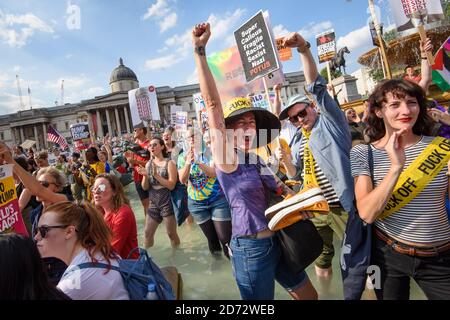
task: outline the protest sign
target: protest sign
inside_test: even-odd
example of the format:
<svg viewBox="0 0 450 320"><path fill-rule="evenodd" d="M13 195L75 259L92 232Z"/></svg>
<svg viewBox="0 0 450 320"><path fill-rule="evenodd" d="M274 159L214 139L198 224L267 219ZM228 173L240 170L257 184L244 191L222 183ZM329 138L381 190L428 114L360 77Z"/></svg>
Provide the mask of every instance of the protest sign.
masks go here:
<svg viewBox="0 0 450 320"><path fill-rule="evenodd" d="M176 111L175 125L175 129L181 133L183 133L187 131L187 121L188 115L186 111L178 111L177 113Z"/></svg>
<svg viewBox="0 0 450 320"><path fill-rule="evenodd" d="M132 119L133 126L134 126L145 121L161 120L160 117L157 98L156 90L154 86L145 87L131 90L128 93L130 108Z"/></svg>
<svg viewBox="0 0 450 320"><path fill-rule="evenodd" d="M397 27L397 31L401 32L407 30L414 28L420 24L426 24L438 21L444 19L444 16L440 0L389 0L391 10L394 16L395 23Z"/></svg>
<svg viewBox="0 0 450 320"><path fill-rule="evenodd" d="M170 115L171 113L170 121L171 125L175 125L176 121L176 113L183 110L183 107L178 105L171 105L170 108Z"/></svg>
<svg viewBox="0 0 450 320"><path fill-rule="evenodd" d="M268 29L264 15L262 11L260 11L245 23L237 30L234 33L238 49L244 70L245 77L248 83L249 82L262 77L280 68L272 37Z"/></svg>
<svg viewBox="0 0 450 320"><path fill-rule="evenodd" d="M81 123L73 124L70 126L70 130L75 147L79 150L84 150L88 148L91 142L90 135L89 126L87 122L83 122Z"/></svg>
<svg viewBox="0 0 450 320"><path fill-rule="evenodd" d="M276 39L276 42L278 54L281 61L288 61L292 59L292 49L283 45L283 38L280 38Z"/></svg>
<svg viewBox="0 0 450 320"><path fill-rule="evenodd" d="M195 93L197 94L193 94L193 99L197 117L201 117L199 118L200 124L200 128L205 129L209 128L208 127L208 118L207 114L206 105L202 96L201 93Z"/></svg>
<svg viewBox="0 0 450 320"><path fill-rule="evenodd" d="M262 108L271 111L269 102L266 98L266 95L262 93L258 93L251 96L252 104L253 107Z"/></svg>
<svg viewBox="0 0 450 320"><path fill-rule="evenodd" d="M322 63L330 60L336 56L336 47L335 34L333 29L330 29L316 36L316 41L318 52L319 63Z"/></svg>
<svg viewBox="0 0 450 320"><path fill-rule="evenodd" d="M9 164L0 166L0 234L5 233L16 233L28 236L28 233L24 224L20 210L13 176L13 165Z"/></svg>
<svg viewBox="0 0 450 320"><path fill-rule="evenodd" d="M247 83L244 75L244 71L237 47L236 46L214 53L207 57L209 67L214 77L222 102L225 103L236 97L244 97L249 94L264 91L265 89L262 81L255 81ZM273 87L273 86L284 82L284 75L281 68L265 76L269 87Z"/></svg>

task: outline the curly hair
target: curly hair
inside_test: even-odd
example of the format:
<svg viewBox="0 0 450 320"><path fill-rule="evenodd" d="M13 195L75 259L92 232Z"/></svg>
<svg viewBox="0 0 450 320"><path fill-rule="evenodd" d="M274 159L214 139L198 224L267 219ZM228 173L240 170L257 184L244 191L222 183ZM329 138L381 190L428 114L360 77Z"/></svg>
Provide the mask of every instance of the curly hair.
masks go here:
<svg viewBox="0 0 450 320"><path fill-rule="evenodd" d="M385 135L386 131L384 120L376 115L375 111L381 109L386 102L387 104L387 94L391 93L395 98L402 99L407 95L416 98L420 108L418 117L413 127L413 133L419 135L430 135L433 121L427 112L427 106L425 97L425 93L421 87L413 82L401 79L396 79L394 80L386 80L378 84L368 99L369 105L369 112L367 120L367 126L365 130L365 134L369 139L369 143L379 140Z"/></svg>

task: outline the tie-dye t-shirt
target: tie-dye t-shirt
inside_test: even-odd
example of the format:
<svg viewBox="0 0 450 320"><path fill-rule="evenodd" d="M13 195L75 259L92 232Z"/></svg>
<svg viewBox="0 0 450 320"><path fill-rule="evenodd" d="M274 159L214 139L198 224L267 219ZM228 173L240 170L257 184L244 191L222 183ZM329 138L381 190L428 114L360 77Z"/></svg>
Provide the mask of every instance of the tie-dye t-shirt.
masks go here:
<svg viewBox="0 0 450 320"><path fill-rule="evenodd" d="M191 166L189 178L188 189L187 188L189 198L196 201L202 201L207 199L211 201L215 199L218 196L223 194L219 183L215 177L209 177L202 171L197 163L191 164ZM202 163L210 166L211 162L211 157L204 153L198 160ZM185 157L184 153L179 155L177 165L178 169L182 169L185 165Z"/></svg>

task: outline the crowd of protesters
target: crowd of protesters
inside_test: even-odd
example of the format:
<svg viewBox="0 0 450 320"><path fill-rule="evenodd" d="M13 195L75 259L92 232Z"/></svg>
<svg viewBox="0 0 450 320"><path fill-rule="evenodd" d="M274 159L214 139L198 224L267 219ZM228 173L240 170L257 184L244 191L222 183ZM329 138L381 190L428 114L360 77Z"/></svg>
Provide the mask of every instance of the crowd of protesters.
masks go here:
<svg viewBox="0 0 450 320"><path fill-rule="evenodd" d="M23 225L20 234L0 234L0 299L130 299L119 272L94 268L76 269L79 265L88 262L101 262L115 267L120 259L140 257L137 252L129 255L138 245L136 215L124 193L124 186L133 182L145 216L143 245L146 249L160 245L153 240L158 226L163 223L172 247L177 248L183 241L176 230L181 224L195 222L203 233L211 254L222 254L231 261L234 276L242 299L274 299L275 280L295 299L317 299L318 295L306 272L293 272L284 260L276 233L269 226L264 212L271 206L313 186L319 188L329 207L329 212L310 216L323 242L323 251L315 261L315 272L318 277L331 277L335 235L346 246L346 226L357 217L373 227L373 241L370 254L371 264L380 266L381 286L375 290L378 299L408 299L411 279L415 280L429 299L450 299L450 229L448 213L450 155L428 151L434 145L450 146L450 116L444 107L426 99L431 70L423 58L421 76L412 76L411 68L404 79L381 81L365 102L363 113L359 114L352 108L342 110L318 71L308 42L296 32L282 39L285 46L297 49L308 86L305 93L292 96L286 105L282 105L279 85L275 87L275 102L272 110L253 107L249 97L237 97L229 101L222 101L207 62L205 50L212 33L208 23L201 23L192 29L192 42L200 87L207 109L207 125L190 127L177 144L173 127L166 127L163 132L150 132L144 124L135 126L133 136L109 137L94 142L84 150L62 151L57 148L47 151L24 150L20 145L11 149L0 141L1 164L12 164ZM417 180L419 193L405 197L397 208L391 196L407 186L416 187L412 178L417 159L425 159L419 170L429 173L428 180ZM429 40L419 44L422 56L434 49ZM74 277L79 277L80 287L73 288ZM447 161L433 171L442 158ZM267 133L265 139L258 139L262 132Z"/></svg>

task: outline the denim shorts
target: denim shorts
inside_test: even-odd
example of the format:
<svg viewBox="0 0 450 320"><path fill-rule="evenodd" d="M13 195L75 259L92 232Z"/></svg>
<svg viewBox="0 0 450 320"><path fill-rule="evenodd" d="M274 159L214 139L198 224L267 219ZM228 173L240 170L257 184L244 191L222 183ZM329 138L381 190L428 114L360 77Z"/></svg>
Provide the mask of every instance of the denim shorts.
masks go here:
<svg viewBox="0 0 450 320"><path fill-rule="evenodd" d="M273 300L274 296L275 280L288 291L294 291L306 283L308 277L305 270L298 274L293 273L283 261L282 259L277 237L274 236L260 239L244 238L233 238L230 244L232 265L234 274L242 299L247 300Z"/></svg>
<svg viewBox="0 0 450 320"><path fill-rule="evenodd" d="M189 198L188 201L188 207L190 212L197 224L201 224L211 219L214 221L231 221L231 213L229 205L224 195L219 195L212 200L206 199L202 201L196 201Z"/></svg>

